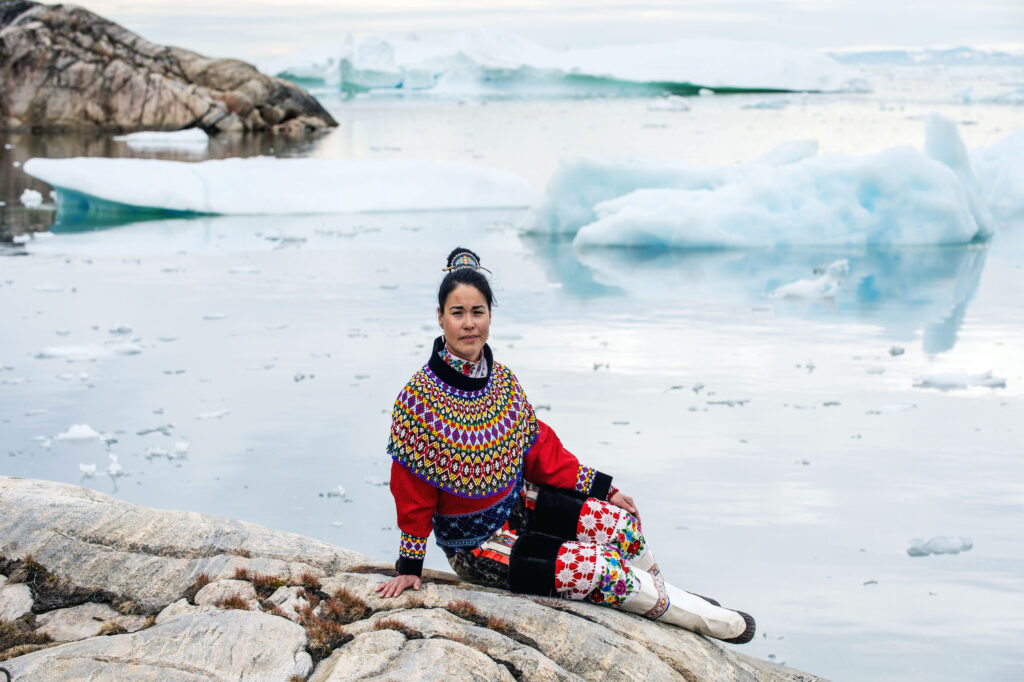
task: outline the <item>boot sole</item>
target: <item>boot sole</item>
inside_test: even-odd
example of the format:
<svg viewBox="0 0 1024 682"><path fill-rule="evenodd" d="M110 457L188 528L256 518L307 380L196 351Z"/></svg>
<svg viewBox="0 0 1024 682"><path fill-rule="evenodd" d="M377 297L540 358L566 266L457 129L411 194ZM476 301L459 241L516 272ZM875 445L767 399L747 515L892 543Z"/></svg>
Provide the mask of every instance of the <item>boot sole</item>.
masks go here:
<svg viewBox="0 0 1024 682"><path fill-rule="evenodd" d="M745 630L737 637L721 640L727 643L739 644L743 644L752 640L756 631L756 624L754 618L745 612L735 611L744 618L746 626Z"/></svg>

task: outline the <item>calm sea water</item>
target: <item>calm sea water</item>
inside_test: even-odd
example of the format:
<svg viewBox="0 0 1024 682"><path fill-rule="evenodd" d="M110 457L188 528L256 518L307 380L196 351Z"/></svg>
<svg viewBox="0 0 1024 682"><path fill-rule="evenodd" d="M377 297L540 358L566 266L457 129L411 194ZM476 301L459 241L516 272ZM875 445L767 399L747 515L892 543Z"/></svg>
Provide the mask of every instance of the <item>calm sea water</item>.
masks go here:
<svg viewBox="0 0 1024 682"><path fill-rule="evenodd" d="M1023 670L1024 468L1020 461L1024 344L1024 226L1009 226L986 245L891 250L819 249L712 252L577 251L565 240L519 235L520 210L327 216L220 217L110 225L54 224L51 237L0 246L0 473L77 483L141 504L229 516L303 534L391 560L397 539L384 450L392 401L407 377L422 364L436 329L434 296L444 255L457 243L473 247L493 272L497 295L491 343L498 359L516 370L539 414L583 461L610 473L639 502L646 531L670 581L755 614L761 635L742 651L840 680L1006 680ZM290 144L265 138L214 140L206 154L132 152L111 138L9 136L0 155L0 211L3 237L51 228L52 210L25 210L16 199L25 187L49 191L13 165L33 156L143 156L187 159L253 155L469 160L518 171L540 190L563 157L578 155L648 156L704 164L743 163L791 139L817 138L823 150L863 153L924 141L923 116L934 109L957 119L968 147L985 146L1024 124L1021 106L961 102L956 93L969 84L979 98L1021 84L1014 70L873 68L874 93L854 95L757 95L693 98L688 112L651 111L648 99L439 100L318 93L342 125L321 139ZM766 294L841 257L850 260L850 277L832 302L784 302ZM991 372L1007 385L946 392L914 387L916 378L939 371ZM954 556L909 557L912 537L970 536L973 549ZM88 424L110 441L73 442L55 438L74 424ZM127 476L105 476L113 453ZM442 553L433 547L427 566L446 568ZM79 464L96 464L97 476L83 479Z"/></svg>

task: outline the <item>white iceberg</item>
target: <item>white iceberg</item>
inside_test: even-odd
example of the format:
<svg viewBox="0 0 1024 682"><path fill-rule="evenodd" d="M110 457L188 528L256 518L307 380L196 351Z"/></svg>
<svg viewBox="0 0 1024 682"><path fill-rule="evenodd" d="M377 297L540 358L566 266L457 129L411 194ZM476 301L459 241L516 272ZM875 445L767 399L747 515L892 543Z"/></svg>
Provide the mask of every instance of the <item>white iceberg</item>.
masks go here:
<svg viewBox="0 0 1024 682"><path fill-rule="evenodd" d="M574 245L703 248L830 245L875 245L882 246L960 244L990 237L994 221L987 204L990 199L986 176L977 177L953 123L935 115L928 123L927 154L908 147L896 147L873 155L817 154L814 142L804 141L784 145L762 158L744 165L700 167L663 161L582 159L564 162L549 183L543 200L531 211L524 224L526 232L575 234ZM1024 211L1023 189L1003 198L1007 212ZM1017 144L1005 144L991 152L992 159L1016 154ZM1003 159L1003 184L1015 182L1012 171L1018 162Z"/></svg>
<svg viewBox="0 0 1024 682"><path fill-rule="evenodd" d="M58 440L81 441L96 440L100 439L100 434L87 424L74 424L65 431L55 436Z"/></svg>
<svg viewBox="0 0 1024 682"><path fill-rule="evenodd" d="M993 376L992 371L979 374L969 374L965 372L941 372L919 377L915 381L914 386L920 388L933 388L941 390L962 390L973 386L991 388L1004 388L1006 384L1005 379Z"/></svg>
<svg viewBox="0 0 1024 682"><path fill-rule="evenodd" d="M41 193L35 190L29 189L25 189L19 197L21 202L25 207L32 208L39 207L42 203L43 198Z"/></svg>
<svg viewBox="0 0 1024 682"><path fill-rule="evenodd" d="M968 551L974 546L971 538L961 537L937 536L927 540L923 538L913 538L907 550L907 554L915 557L936 554L957 554Z"/></svg>
<svg viewBox="0 0 1024 682"><path fill-rule="evenodd" d="M535 199L534 192L524 178L508 171L467 163L442 161L283 159L258 157L203 161L197 163L144 159L115 158L31 159L25 163L25 172L52 185L56 190L58 209L67 212L120 213L257 215L264 214L321 214L415 210L471 209L529 206Z"/></svg>
<svg viewBox="0 0 1024 682"><path fill-rule="evenodd" d="M137 150L169 150L202 151L208 147L209 137L207 133L199 128L190 128L182 130L165 132L159 131L142 131L121 136L115 136L114 140L125 142L129 148Z"/></svg>
<svg viewBox="0 0 1024 682"><path fill-rule="evenodd" d="M771 43L694 39L634 45L618 45L557 50L532 42L510 32L482 28L460 33L447 42L387 41L374 36L358 37L350 35L335 45L316 46L265 61L258 68L270 75L304 81L314 81L351 90L427 90L440 94L537 93L617 93L634 86L655 93L697 94L700 89L727 91L763 90L832 92L865 90L869 88L857 71L815 51Z"/></svg>

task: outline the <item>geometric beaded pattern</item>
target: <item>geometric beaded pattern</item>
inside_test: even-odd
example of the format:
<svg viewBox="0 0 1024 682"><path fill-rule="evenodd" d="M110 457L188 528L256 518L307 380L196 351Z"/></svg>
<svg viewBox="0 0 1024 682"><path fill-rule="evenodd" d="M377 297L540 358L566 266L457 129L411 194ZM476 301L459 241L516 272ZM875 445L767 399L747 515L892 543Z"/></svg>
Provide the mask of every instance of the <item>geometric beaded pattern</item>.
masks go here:
<svg viewBox="0 0 1024 682"><path fill-rule="evenodd" d="M412 535L402 532L400 543L400 556L416 560L423 560L425 557L427 538Z"/></svg>
<svg viewBox="0 0 1024 682"><path fill-rule="evenodd" d="M575 486L575 490L580 493L589 494L593 484L595 476L595 470L589 467L579 465Z"/></svg>
<svg viewBox="0 0 1024 682"><path fill-rule="evenodd" d="M452 495L465 498L479 498L491 496L505 489L518 478L522 469L523 458L539 432L535 415L516 377L502 365L495 362L488 385L477 391L464 391L448 385L426 366L416 373L398 396L393 410L390 437L387 449L392 459L417 477Z"/></svg>

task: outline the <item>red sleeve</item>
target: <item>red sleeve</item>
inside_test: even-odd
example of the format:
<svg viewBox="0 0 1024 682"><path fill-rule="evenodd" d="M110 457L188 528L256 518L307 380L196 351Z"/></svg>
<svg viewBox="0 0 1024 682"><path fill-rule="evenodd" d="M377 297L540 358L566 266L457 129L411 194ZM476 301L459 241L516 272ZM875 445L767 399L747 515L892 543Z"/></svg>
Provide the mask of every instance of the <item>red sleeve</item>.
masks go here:
<svg viewBox="0 0 1024 682"><path fill-rule="evenodd" d="M537 419L538 435L533 445L527 453L524 465L524 473L526 480L532 483L573 490L600 499L607 499L612 479L606 474L580 464L577 458L563 446L554 431L547 425Z"/></svg>
<svg viewBox="0 0 1024 682"><path fill-rule="evenodd" d="M439 498L439 490L430 484L417 478L397 462L392 462L390 486L396 505L397 521L401 534L399 557L396 567L399 574L421 575L427 540L433 528L432 520Z"/></svg>

